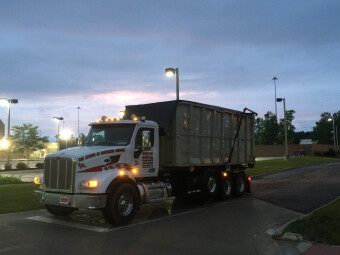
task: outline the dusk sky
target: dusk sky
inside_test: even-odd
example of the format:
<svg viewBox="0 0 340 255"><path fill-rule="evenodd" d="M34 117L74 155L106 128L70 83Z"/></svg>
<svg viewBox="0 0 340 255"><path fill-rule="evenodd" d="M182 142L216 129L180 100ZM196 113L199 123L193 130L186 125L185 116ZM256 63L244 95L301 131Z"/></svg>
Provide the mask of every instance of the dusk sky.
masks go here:
<svg viewBox="0 0 340 255"><path fill-rule="evenodd" d="M179 67L180 99L200 102L238 110L247 107L259 113L260 118L268 111L275 112L273 76L277 77L277 97L286 97L286 107L296 110L294 124L297 130L311 131L322 112L335 112L340 110L339 98L340 94L340 0L267 1L235 0L205 1L201 0L145 1L129 0L113 1L51 1L1 0L0 5L0 98L19 98L19 103L11 106L11 126L29 123L39 126L42 135L52 138L57 132L56 123L52 120L52 116L63 116L65 121L61 125L77 134L77 106L81 107L80 114L80 131L86 134L89 128L88 124L103 116L114 117L127 105L171 100L175 99L175 78L168 78L163 74L166 67ZM7 109L0 106L0 118L7 126ZM283 118L283 104L278 102L278 117Z"/></svg>

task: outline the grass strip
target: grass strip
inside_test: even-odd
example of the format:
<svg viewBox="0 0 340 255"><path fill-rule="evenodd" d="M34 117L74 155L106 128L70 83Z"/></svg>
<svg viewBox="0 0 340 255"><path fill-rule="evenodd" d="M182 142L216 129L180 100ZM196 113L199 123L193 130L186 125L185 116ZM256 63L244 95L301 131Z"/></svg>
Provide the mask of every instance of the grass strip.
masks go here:
<svg viewBox="0 0 340 255"><path fill-rule="evenodd" d="M340 198L332 203L316 211L310 215L301 219L295 221L288 225L284 232L290 232L297 233L303 236L305 240L308 240L314 242L319 242L331 245L340 245Z"/></svg>
<svg viewBox="0 0 340 255"><path fill-rule="evenodd" d="M261 174L269 173L274 172L281 170L297 167L310 165L323 163L330 162L340 162L339 158L320 157L314 156L305 156L303 157L295 157L288 160L281 159L271 160L257 161L255 165L255 168L247 169L246 170L246 174L251 176L255 176Z"/></svg>
<svg viewBox="0 0 340 255"><path fill-rule="evenodd" d="M10 184L0 185L0 214L36 210L43 208L42 204L35 200L34 194L33 190L37 190L40 186L32 183L23 183L21 184Z"/></svg>

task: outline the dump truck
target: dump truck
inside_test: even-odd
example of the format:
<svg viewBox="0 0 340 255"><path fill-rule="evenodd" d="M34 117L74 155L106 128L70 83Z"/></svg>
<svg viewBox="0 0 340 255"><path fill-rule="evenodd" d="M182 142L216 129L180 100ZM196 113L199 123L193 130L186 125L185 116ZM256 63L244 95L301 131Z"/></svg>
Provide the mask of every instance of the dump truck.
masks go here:
<svg viewBox="0 0 340 255"><path fill-rule="evenodd" d="M233 195L240 196L250 190L250 182L244 170L249 167L254 167L255 162L254 151L254 117L256 113L246 108L242 111L238 111L210 105L180 100L138 105L126 106L124 118L111 118L104 116L99 120L90 124L90 131L80 146L59 151L45 157L43 178L36 178L36 182L41 184L37 194L48 211L57 216L70 214L79 208L96 209L101 210L105 219L112 224L126 225L133 219L140 205L163 201L171 197L188 198L198 195L205 199L227 199Z"/></svg>

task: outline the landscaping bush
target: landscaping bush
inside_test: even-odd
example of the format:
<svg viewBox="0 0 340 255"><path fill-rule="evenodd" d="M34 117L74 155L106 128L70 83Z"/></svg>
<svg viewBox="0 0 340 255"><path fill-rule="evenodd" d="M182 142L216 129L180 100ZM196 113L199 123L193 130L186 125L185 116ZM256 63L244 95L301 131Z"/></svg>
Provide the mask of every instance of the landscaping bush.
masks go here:
<svg viewBox="0 0 340 255"><path fill-rule="evenodd" d="M19 170L23 170L27 169L27 165L25 163L21 162L19 162L18 164L17 162L16 168Z"/></svg>
<svg viewBox="0 0 340 255"><path fill-rule="evenodd" d="M9 176L0 176L0 185L5 184L15 184L22 183L21 179L17 177Z"/></svg>
<svg viewBox="0 0 340 255"><path fill-rule="evenodd" d="M44 167L44 163L36 163L36 168L43 169Z"/></svg>
<svg viewBox="0 0 340 255"><path fill-rule="evenodd" d="M10 163L6 163L4 167L4 169L8 171L13 169L12 168L12 167Z"/></svg>
<svg viewBox="0 0 340 255"><path fill-rule="evenodd" d="M329 149L328 151L324 153L324 156L329 157L336 157L336 153L333 149Z"/></svg>

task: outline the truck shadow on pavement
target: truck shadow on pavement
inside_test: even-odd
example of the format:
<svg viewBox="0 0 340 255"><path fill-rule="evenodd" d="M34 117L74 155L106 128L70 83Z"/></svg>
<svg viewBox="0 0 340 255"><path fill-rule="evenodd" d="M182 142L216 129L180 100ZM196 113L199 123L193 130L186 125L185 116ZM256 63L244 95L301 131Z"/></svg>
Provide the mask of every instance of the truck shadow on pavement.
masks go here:
<svg viewBox="0 0 340 255"><path fill-rule="evenodd" d="M199 210L205 209L226 202L218 201L204 201L198 198L186 199L176 199L172 198L162 202L158 203L143 205L141 206L134 219L129 225L135 225L163 219L174 216L193 212ZM110 229L120 228L105 221L100 210L90 210L82 209L78 211L75 211L72 215L68 216L55 216L48 214L52 219L54 218L68 222L76 223Z"/></svg>

